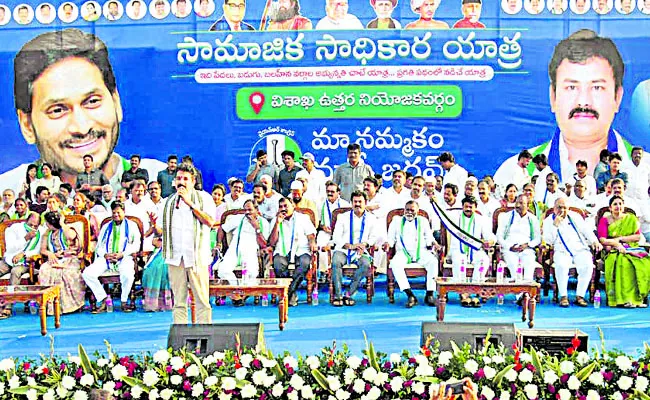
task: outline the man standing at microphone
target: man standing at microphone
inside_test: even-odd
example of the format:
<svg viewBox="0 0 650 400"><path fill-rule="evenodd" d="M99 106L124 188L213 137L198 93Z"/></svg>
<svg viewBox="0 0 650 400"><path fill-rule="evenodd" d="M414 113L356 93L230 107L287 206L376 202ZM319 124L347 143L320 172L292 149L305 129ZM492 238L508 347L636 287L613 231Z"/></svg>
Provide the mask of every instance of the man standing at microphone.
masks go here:
<svg viewBox="0 0 650 400"><path fill-rule="evenodd" d="M210 229L215 223L212 217L216 212L216 208L210 194L195 189L197 171L191 164L183 163L178 167L175 180L176 192L168 198L163 210L163 256L168 267L170 284L174 298L173 319L175 324L187 324L188 320L187 305L188 285L191 289L196 302L197 324L211 324L211 307L209 301L209 265L212 259L210 245Z"/></svg>

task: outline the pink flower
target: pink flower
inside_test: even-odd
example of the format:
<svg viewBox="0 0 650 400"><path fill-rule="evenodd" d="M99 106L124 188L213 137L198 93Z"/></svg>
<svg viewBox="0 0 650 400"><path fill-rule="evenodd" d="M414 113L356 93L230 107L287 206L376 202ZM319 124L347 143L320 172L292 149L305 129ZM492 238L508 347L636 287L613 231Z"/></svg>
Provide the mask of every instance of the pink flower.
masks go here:
<svg viewBox="0 0 650 400"><path fill-rule="evenodd" d="M30 369L31 365L30 363L26 362L24 363L23 364L23 370L26 371Z"/></svg>
<svg viewBox="0 0 650 400"><path fill-rule="evenodd" d="M187 380L186 379L183 383L183 390L188 391L192 391L192 387L191 383Z"/></svg>

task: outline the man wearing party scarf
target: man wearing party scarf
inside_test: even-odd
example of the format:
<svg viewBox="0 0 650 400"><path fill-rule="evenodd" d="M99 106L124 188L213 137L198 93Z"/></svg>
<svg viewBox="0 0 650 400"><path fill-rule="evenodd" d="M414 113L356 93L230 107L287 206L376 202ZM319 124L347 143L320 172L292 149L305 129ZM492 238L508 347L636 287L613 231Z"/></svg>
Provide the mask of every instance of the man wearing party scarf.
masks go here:
<svg viewBox="0 0 650 400"><path fill-rule="evenodd" d="M558 126L551 140L530 149L531 155L543 154L547 156L550 168L559 175L561 182L570 182L574 171L574 165L579 160L583 160L589 165L597 165L602 148L620 153L624 164L630 161L633 146L611 127L621 105L623 94L624 64L620 53L611 39L598 36L594 31L582 29L563 40L557 45L549 65L550 86L549 90L551 110L554 114ZM502 174L516 167L516 157L511 157L500 166L495 175ZM530 175L535 167L532 163L527 169ZM647 157L643 162L649 162Z"/></svg>
<svg viewBox="0 0 650 400"><path fill-rule="evenodd" d="M99 234L97 246L95 252L95 261L83 271L82 276L86 284L90 288L99 304L93 309L92 313L101 313L106 312L106 305L105 300L107 296L103 286L99 281L99 277L108 270L119 271L121 287L121 308L123 312L130 312L135 309L134 305L128 305L128 299L135 277L135 265L132 255L140 250L140 232L136 223L125 218L124 204L118 201L111 203L112 221L104 225Z"/></svg>
<svg viewBox="0 0 650 400"><path fill-rule="evenodd" d="M543 224L544 232L543 237L545 243L554 246L553 261L555 272L555 278L560 298L559 305L563 307L569 307L567 292L570 267L576 267L578 274L575 304L581 307L589 306L585 299L585 295L590 283L594 267L593 259L590 246L599 251L603 248L592 230L580 215L572 211L568 211L567 200L563 198L557 198L554 204L554 214L547 217Z"/></svg>
<svg viewBox="0 0 650 400"><path fill-rule="evenodd" d="M419 302L411 290L405 271L407 265L415 263L425 268L426 272L426 291L425 303L430 306L435 306L433 293L435 289L435 280L438 274L438 259L428 248L435 247L437 252L439 245L435 240L428 220L418 215L419 207L415 200L410 200L405 205L403 218L393 218L388 230L388 239L384 246L384 251L388 252L389 248L395 246L395 254L390 262L390 267L400 290L408 296L406 307L411 308Z"/></svg>
<svg viewBox="0 0 650 400"><path fill-rule="evenodd" d="M6 248L4 258L0 260L0 277L10 273L9 285L19 285L22 275L29 270L25 261L30 257L36 255L40 252L40 248L39 244L41 235L38 229L40 222L40 216L36 213L30 212L26 222L22 223L15 223L5 231L5 238ZM4 305L4 309L0 309L0 319L4 319L11 316L11 309L12 305L8 303Z"/></svg>
<svg viewBox="0 0 650 400"><path fill-rule="evenodd" d="M468 196L462 199L462 212L456 212L450 215L450 219L460 228L460 232L469 236L476 241L461 240L455 235L453 230L447 229L450 233L449 251L453 265L452 269L453 279L456 281L464 281L466 278L466 273L469 266L473 266L472 282L479 282L484 279L489 267L490 260L485 250L493 245L495 241L495 237L491 230L491 222L485 217L476 213L477 201L473 196ZM478 299L470 300L468 294L461 294L461 304L465 307L471 306L480 307L480 303Z"/></svg>
<svg viewBox="0 0 650 400"><path fill-rule="evenodd" d="M340 189L338 185L332 181L328 181L326 184L326 199L321 206L320 212L319 231L317 235L317 246L321 249L325 250L329 247L332 237L332 230L331 226L332 214L334 210L344 207L351 207L350 203L340 197ZM319 271L324 273L329 269L326 250L319 253Z"/></svg>
<svg viewBox="0 0 650 400"><path fill-rule="evenodd" d="M192 164L185 162L178 166L175 180L176 193L168 197L163 210L162 235L163 242L162 247L163 256L168 267L168 272L171 289L174 297L173 320L175 324L187 324L188 320L187 304L188 288L191 288L196 306L196 322L200 324L208 324L212 322L209 298L209 266L213 259L210 244L210 232L215 223L213 217L216 213L216 207L210 194L202 190L195 189L198 172Z"/></svg>

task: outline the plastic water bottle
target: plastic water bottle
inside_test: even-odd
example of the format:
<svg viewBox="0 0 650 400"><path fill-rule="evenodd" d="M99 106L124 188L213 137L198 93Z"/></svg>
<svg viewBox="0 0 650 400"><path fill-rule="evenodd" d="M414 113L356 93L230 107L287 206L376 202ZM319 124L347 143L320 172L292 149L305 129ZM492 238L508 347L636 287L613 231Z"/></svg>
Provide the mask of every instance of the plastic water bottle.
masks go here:
<svg viewBox="0 0 650 400"><path fill-rule="evenodd" d="M317 306L319 303L319 295L318 290L315 286L314 288L311 295L312 295L312 306Z"/></svg>
<svg viewBox="0 0 650 400"><path fill-rule="evenodd" d="M261 304L263 307L267 307L269 303L268 296L267 294L264 294L261 299Z"/></svg>
<svg viewBox="0 0 650 400"><path fill-rule="evenodd" d="M465 282L467 274L466 275L465 257L461 258L459 283L460 282Z"/></svg>
<svg viewBox="0 0 650 400"><path fill-rule="evenodd" d="M246 262L243 262L242 265L242 277L241 281L242 285L246 285L248 281L248 271L247 267Z"/></svg>
<svg viewBox="0 0 650 400"><path fill-rule="evenodd" d="M519 282L523 281L524 277L523 270L523 266L521 260L519 260L516 272L516 281Z"/></svg>
<svg viewBox="0 0 650 400"><path fill-rule="evenodd" d="M38 306L36 302L37 301L32 300L29 302L29 306L30 314L35 315L37 314L38 310Z"/></svg>
<svg viewBox="0 0 650 400"><path fill-rule="evenodd" d="M219 304L220 306L224 306L226 301L225 297L220 297L219 300Z"/></svg>
<svg viewBox="0 0 650 400"><path fill-rule="evenodd" d="M600 308L601 302L601 294L599 290L596 290L594 294L594 300L593 298L594 308Z"/></svg>
<svg viewBox="0 0 650 400"><path fill-rule="evenodd" d="M500 293L497 296L497 305L500 306L504 305L504 295Z"/></svg>
<svg viewBox="0 0 650 400"><path fill-rule="evenodd" d="M484 281L485 271L485 263L483 259L481 259L479 266L478 274L479 274L478 278L478 282L482 282Z"/></svg>
<svg viewBox="0 0 650 400"><path fill-rule="evenodd" d="M109 296L105 299L105 303L107 312L113 312L114 310L113 301L109 294Z"/></svg>
<svg viewBox="0 0 650 400"><path fill-rule="evenodd" d="M504 275L505 267L506 263L502 260L497 265L496 282L500 284L504 282Z"/></svg>

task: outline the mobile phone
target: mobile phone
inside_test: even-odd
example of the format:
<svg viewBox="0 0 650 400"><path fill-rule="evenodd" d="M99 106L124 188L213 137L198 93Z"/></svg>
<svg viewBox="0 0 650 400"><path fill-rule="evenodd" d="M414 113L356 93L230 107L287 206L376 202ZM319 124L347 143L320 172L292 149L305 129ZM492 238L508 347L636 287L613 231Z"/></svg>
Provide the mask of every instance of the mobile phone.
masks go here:
<svg viewBox="0 0 650 400"><path fill-rule="evenodd" d="M452 388L452 394L457 395L462 394L464 393L463 388L464 390L464 382L461 381L453 383L447 384L446 389L447 391Z"/></svg>

